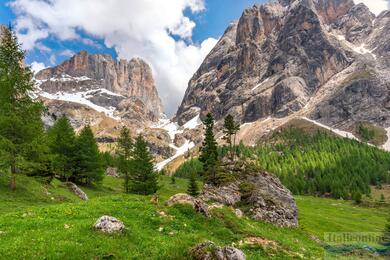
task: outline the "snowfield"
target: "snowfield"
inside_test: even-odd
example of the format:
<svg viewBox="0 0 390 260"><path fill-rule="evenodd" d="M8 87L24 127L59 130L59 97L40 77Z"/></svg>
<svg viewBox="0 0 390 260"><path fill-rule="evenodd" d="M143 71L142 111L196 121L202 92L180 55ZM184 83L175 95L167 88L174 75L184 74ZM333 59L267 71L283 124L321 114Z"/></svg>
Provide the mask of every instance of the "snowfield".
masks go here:
<svg viewBox="0 0 390 260"><path fill-rule="evenodd" d="M87 99L90 98L94 95L92 94L96 94L99 92L117 96L119 94L116 94L105 89L97 89L95 90L91 90L84 92L66 93L68 92L58 92L54 94L48 93L43 91L39 92L39 95L46 98L53 100L57 100L69 102L72 102L84 105L89 107L97 111L97 112L101 112L103 113L107 116L112 118L116 120L120 120L120 118L114 116L114 112L117 110L113 107L108 107L108 108L96 105Z"/></svg>
<svg viewBox="0 0 390 260"><path fill-rule="evenodd" d="M169 163L178 157L184 155L187 151L195 147L195 143L185 139L185 143L180 147L175 146L174 141L176 134L180 134L184 132L184 129L194 129L201 124L200 116L199 114L187 122L181 127L175 122L172 122L170 119L162 118L158 124L151 126L153 128L163 129L167 131L169 135L171 140L170 147L176 150L175 155L163 161L156 164L155 167L158 171L162 169Z"/></svg>
<svg viewBox="0 0 390 260"><path fill-rule="evenodd" d="M184 144L180 147L176 147L174 144L170 144L170 147L174 148L176 150L176 154L173 156L161 162L157 163L155 167L157 170L161 170L162 169L169 163L178 157L183 155L189 150L196 146L195 145L194 143L187 140L186 140Z"/></svg>
<svg viewBox="0 0 390 260"><path fill-rule="evenodd" d="M336 134L346 138L357 140L359 139L352 134L352 133L340 130L333 128L330 127L320 123L314 120L312 120L306 117L302 117L302 118L319 126L326 129L331 131Z"/></svg>

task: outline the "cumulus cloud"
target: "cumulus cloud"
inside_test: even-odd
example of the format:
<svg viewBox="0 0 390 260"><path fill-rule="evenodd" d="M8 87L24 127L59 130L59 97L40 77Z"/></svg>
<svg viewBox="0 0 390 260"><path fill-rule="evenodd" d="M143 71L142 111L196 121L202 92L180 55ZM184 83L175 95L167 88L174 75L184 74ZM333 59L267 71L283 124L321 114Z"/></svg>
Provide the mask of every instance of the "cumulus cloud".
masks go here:
<svg viewBox="0 0 390 260"><path fill-rule="evenodd" d="M81 31L93 37L104 39L105 46L115 48L119 58L125 58L140 57L145 59L152 67L159 92L168 113L173 114L180 102L189 80L211 48L216 44L217 40L210 38L199 44L193 44L191 40L193 28L197 25L189 17L185 16L184 11L189 10L194 13L199 12L205 9L204 0L168 0L164 1L148 0L134 0L130 1L116 0L105 1L101 0L13 0L10 4L17 16L16 27L24 48L29 49L35 48L40 40L53 36L60 40L76 40L83 41L83 37L78 33Z"/></svg>
<svg viewBox="0 0 390 260"><path fill-rule="evenodd" d="M382 11L389 9L390 5L390 2L387 0L355 0L353 1L357 4L360 3L364 3L375 15L379 15Z"/></svg>
<svg viewBox="0 0 390 260"><path fill-rule="evenodd" d="M42 63L34 61L35 62L32 62L30 66L31 66L31 70L32 70L34 74L40 71L41 70L45 69L46 67L44 63Z"/></svg>

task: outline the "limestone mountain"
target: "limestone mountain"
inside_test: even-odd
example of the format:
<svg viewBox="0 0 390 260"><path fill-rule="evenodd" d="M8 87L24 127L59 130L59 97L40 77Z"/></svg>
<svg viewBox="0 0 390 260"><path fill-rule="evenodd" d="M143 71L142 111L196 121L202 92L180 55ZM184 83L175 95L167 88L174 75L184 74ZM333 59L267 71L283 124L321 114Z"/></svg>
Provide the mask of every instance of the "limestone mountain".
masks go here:
<svg viewBox="0 0 390 260"><path fill-rule="evenodd" d="M127 123L142 124L148 122L155 122L159 120L163 111L162 104L156 88L151 69L147 63L141 59L135 58L129 61L124 60L116 61L110 55L96 54L90 54L84 51L82 51L68 60L57 66L45 69L37 73L35 77L40 90L39 95L48 100L47 103L50 112L57 115L67 111L65 108L79 112L83 110L87 110L93 114L100 113L104 116L110 117L115 120L121 120ZM71 116L73 123L77 126L83 125L87 121L92 119L87 116L78 120L76 116ZM57 109L62 105L63 109Z"/></svg>
<svg viewBox="0 0 390 260"><path fill-rule="evenodd" d="M279 0L279 1L251 7L245 10L238 22L231 22L224 34L189 82L185 95L176 117L178 123L182 124L197 115L203 117L210 111L219 120L229 113L242 123L248 123L241 132L241 137L254 143L258 137L253 134L273 130L294 117L306 117L332 127L349 131L359 122L368 122L386 128L390 128L390 11L385 11L375 17L364 4L354 4L353 0Z"/></svg>

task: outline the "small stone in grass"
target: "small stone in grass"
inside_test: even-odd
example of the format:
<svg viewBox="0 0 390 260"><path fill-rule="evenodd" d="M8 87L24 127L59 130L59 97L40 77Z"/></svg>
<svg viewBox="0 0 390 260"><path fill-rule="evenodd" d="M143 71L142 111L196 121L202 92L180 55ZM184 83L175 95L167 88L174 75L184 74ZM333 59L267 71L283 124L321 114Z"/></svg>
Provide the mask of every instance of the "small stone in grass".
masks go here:
<svg viewBox="0 0 390 260"><path fill-rule="evenodd" d="M103 216L99 218L94 225L94 228L105 233L112 233L122 231L125 227L122 221L119 220L114 217L108 216Z"/></svg>

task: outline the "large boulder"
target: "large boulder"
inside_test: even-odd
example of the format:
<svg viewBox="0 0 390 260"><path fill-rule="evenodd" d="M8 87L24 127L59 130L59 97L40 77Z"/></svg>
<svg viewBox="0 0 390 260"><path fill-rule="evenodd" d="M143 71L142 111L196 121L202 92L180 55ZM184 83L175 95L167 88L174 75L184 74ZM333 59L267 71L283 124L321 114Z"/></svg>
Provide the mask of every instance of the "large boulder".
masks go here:
<svg viewBox="0 0 390 260"><path fill-rule="evenodd" d="M97 230L98 230L105 233L113 233L122 231L125 227L125 225L119 220L114 217L108 216L102 216L96 221L93 227Z"/></svg>
<svg viewBox="0 0 390 260"><path fill-rule="evenodd" d="M191 254L194 260L245 260L246 258L245 254L240 250L236 248L232 247L222 247L216 246L213 242L209 241L208 241L198 245L191 250Z"/></svg>
<svg viewBox="0 0 390 260"><path fill-rule="evenodd" d="M204 214L206 217L210 217L209 209L207 204L203 201L190 195L183 193L179 193L175 195L169 198L169 199L166 203L167 206L171 206L175 204L191 204L196 211L197 212Z"/></svg>
<svg viewBox="0 0 390 260"><path fill-rule="evenodd" d="M205 185L202 194L199 196L206 201L213 201L232 206L246 206L243 208L248 209L245 213L255 220L264 221L282 227L298 227L298 215L297 206L291 193L287 188L283 186L278 178L271 174L260 170L256 170L256 167L251 167L249 163L245 163L244 169L230 165L224 165L221 170L235 177L235 181L219 186L209 185ZM232 164L242 163L239 160L231 163ZM236 172L232 172L232 169L241 169Z"/></svg>
<svg viewBox="0 0 390 260"><path fill-rule="evenodd" d="M81 199L84 200L88 200L88 198L87 194L80 189L77 185L71 182L67 182L67 185L70 190Z"/></svg>

